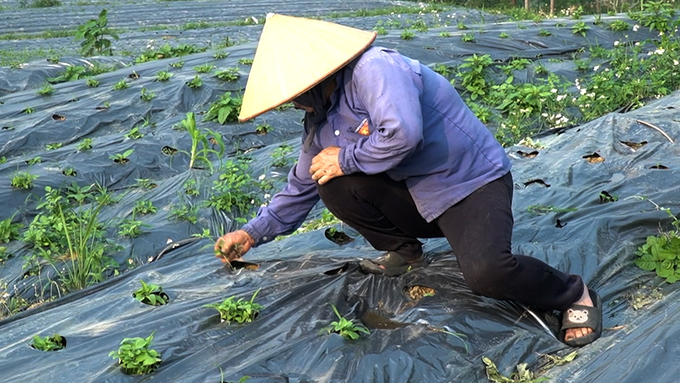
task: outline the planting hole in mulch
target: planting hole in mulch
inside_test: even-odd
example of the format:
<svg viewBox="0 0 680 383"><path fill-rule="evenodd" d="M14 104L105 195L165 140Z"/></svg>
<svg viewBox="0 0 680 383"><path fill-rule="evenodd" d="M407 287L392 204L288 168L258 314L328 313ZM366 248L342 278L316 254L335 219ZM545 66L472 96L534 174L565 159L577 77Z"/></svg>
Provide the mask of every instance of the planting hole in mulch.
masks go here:
<svg viewBox="0 0 680 383"><path fill-rule="evenodd" d="M117 158L113 160L115 163L124 164L129 162L129 159L127 158Z"/></svg>
<svg viewBox="0 0 680 383"><path fill-rule="evenodd" d="M517 155L518 154L526 158L534 158L539 155L539 151L533 150L535 151L527 152L521 151L517 151Z"/></svg>
<svg viewBox="0 0 680 383"><path fill-rule="evenodd" d="M415 285L413 286L405 286L402 291L404 295L408 297L413 300L418 300L424 297L433 296L437 293L434 289L426 286Z"/></svg>
<svg viewBox="0 0 680 383"><path fill-rule="evenodd" d="M593 153L593 154L586 155L581 158L583 158L587 160L588 162L592 164L604 162L605 160L605 158L601 156L597 153Z"/></svg>
<svg viewBox="0 0 680 383"><path fill-rule="evenodd" d="M66 117L61 115L55 114L53 116L52 114L52 119L56 121L62 121L66 120Z"/></svg>
<svg viewBox="0 0 680 383"><path fill-rule="evenodd" d="M541 185L545 187L550 187L551 185L546 183L544 180L540 179L531 179L533 180L529 180L523 183L526 186L528 186L535 183Z"/></svg>
<svg viewBox="0 0 680 383"><path fill-rule="evenodd" d="M178 150L169 146L163 146L161 150L162 153L166 155L172 155L176 154Z"/></svg>
<svg viewBox="0 0 680 383"><path fill-rule="evenodd" d="M71 169L66 169L62 171L62 174L65 176L73 177L77 176L77 172L75 170Z"/></svg>
<svg viewBox="0 0 680 383"><path fill-rule="evenodd" d="M603 190L599 195L599 201L601 204L618 201L618 196L614 195L611 194L606 191Z"/></svg>
<svg viewBox="0 0 680 383"><path fill-rule="evenodd" d="M661 164L657 164L649 167L651 168L649 169L654 169L667 170L670 168L666 166Z"/></svg>
<svg viewBox="0 0 680 383"><path fill-rule="evenodd" d="M560 228L562 228L566 226L567 224L568 223L561 221L559 218L558 220L557 218L555 227Z"/></svg>
<svg viewBox="0 0 680 383"><path fill-rule="evenodd" d="M128 75L128 78L133 79L138 79L140 77L134 70L132 73Z"/></svg>
<svg viewBox="0 0 680 383"><path fill-rule="evenodd" d="M260 265L260 264L246 262L242 261L235 260L230 262L231 265L233 269L237 270L238 269L242 269L251 270L253 271L259 269Z"/></svg>
<svg viewBox="0 0 680 383"><path fill-rule="evenodd" d="M13 130L13 128L9 126L4 126L0 129L5 130Z"/></svg>
<svg viewBox="0 0 680 383"><path fill-rule="evenodd" d="M620 140L619 142L629 147L634 150L636 150L645 145L649 142L646 141L643 141L638 143L630 141L622 141Z"/></svg>
<svg viewBox="0 0 680 383"><path fill-rule="evenodd" d="M346 272L349 268L349 263L345 263L344 265L338 268L335 268L331 270L324 272L325 275L335 275L340 274Z"/></svg>
<svg viewBox="0 0 680 383"><path fill-rule="evenodd" d="M332 227L325 230L324 234L326 238L335 243L339 245L343 245L351 242L355 239L342 232Z"/></svg>
<svg viewBox="0 0 680 383"><path fill-rule="evenodd" d="M360 319L363 324L367 327L371 329L393 329L405 327L409 324L401 322L392 320L379 312L371 310L366 310L363 314Z"/></svg>

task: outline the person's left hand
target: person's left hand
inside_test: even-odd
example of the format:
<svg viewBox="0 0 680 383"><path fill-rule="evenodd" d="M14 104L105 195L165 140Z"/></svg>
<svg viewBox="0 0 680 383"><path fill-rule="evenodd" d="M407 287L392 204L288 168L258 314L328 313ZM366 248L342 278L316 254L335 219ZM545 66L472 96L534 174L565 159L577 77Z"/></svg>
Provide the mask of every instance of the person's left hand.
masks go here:
<svg viewBox="0 0 680 383"><path fill-rule="evenodd" d="M344 174L339 165L339 156L340 148L338 147L332 146L324 149L312 159L312 163L309 170L311 174L312 179L317 181L321 185L322 185L336 177L344 175Z"/></svg>

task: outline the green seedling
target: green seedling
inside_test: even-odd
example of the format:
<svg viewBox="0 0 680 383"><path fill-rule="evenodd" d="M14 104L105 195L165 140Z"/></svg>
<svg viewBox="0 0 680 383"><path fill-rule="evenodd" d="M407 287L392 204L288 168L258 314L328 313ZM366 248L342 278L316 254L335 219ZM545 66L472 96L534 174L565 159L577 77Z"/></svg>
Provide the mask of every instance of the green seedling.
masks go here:
<svg viewBox="0 0 680 383"><path fill-rule="evenodd" d="M14 240L20 238L19 231L24 225L17 223L12 223L13 220L16 213L14 215L5 219L0 222L0 243L7 243Z"/></svg>
<svg viewBox="0 0 680 383"><path fill-rule="evenodd" d="M541 29L538 33L538 35L543 37L547 37L552 35L552 31L551 33L550 31L545 29Z"/></svg>
<svg viewBox="0 0 680 383"><path fill-rule="evenodd" d="M22 172L16 172L12 177L11 186L20 189L30 189L34 186L33 182L40 176L31 174L26 171Z"/></svg>
<svg viewBox="0 0 680 383"><path fill-rule="evenodd" d="M582 21L575 23L572 27L572 33L575 34L580 34L585 37L587 32L590 28Z"/></svg>
<svg viewBox="0 0 680 383"><path fill-rule="evenodd" d="M66 167L62 172L65 176L74 177L78 174L77 173L76 170L70 167Z"/></svg>
<svg viewBox="0 0 680 383"><path fill-rule="evenodd" d="M157 187L158 185L150 179L136 179L137 183L136 186L143 189L152 189Z"/></svg>
<svg viewBox="0 0 680 383"><path fill-rule="evenodd" d="M288 165L290 157L288 156L292 153L293 149L290 145L284 144L281 145L272 152L271 156L273 160L272 162L272 166L278 168L284 167Z"/></svg>
<svg viewBox="0 0 680 383"><path fill-rule="evenodd" d="M108 157L117 163L122 164L129 162L129 157L134 151L134 149L130 149L122 153L118 153L110 156Z"/></svg>
<svg viewBox="0 0 680 383"><path fill-rule="evenodd" d="M77 146L77 150L81 152L84 151L91 150L93 146L93 140L89 138L84 138Z"/></svg>
<svg viewBox="0 0 680 383"><path fill-rule="evenodd" d="M194 89L197 88L201 87L203 83L201 79L197 74L193 79L187 82L186 83L187 86Z"/></svg>
<svg viewBox="0 0 680 383"><path fill-rule="evenodd" d="M237 67L233 67L231 68L227 68L223 70L215 72L215 76L219 79L225 81L235 81L239 79L240 77L239 68Z"/></svg>
<svg viewBox="0 0 680 383"><path fill-rule="evenodd" d="M411 40L415 37L415 33L412 31L408 29L406 29L401 33L400 38L404 40Z"/></svg>
<svg viewBox="0 0 680 383"><path fill-rule="evenodd" d="M133 296L136 300L149 305L158 306L167 304L167 294L164 293L162 287L157 285L144 283L146 282L140 279L141 287L133 293Z"/></svg>
<svg viewBox="0 0 680 383"><path fill-rule="evenodd" d="M227 57L229 53L228 52L220 51L216 51L213 55L214 58L217 59L223 59Z"/></svg>
<svg viewBox="0 0 680 383"><path fill-rule="evenodd" d="M184 61L182 60L172 63L169 64L169 65L174 68L182 68L184 65Z"/></svg>
<svg viewBox="0 0 680 383"><path fill-rule="evenodd" d="M462 22L458 22L457 24L457 28L460 30L468 30L469 28Z"/></svg>
<svg viewBox="0 0 680 383"><path fill-rule="evenodd" d="M376 26L374 29L378 35L387 35L388 33L387 29L383 26Z"/></svg>
<svg viewBox="0 0 680 383"><path fill-rule="evenodd" d="M28 114L30 114L34 112L34 108L30 107L28 107L23 110L23 113Z"/></svg>
<svg viewBox="0 0 680 383"><path fill-rule="evenodd" d="M210 168L211 173L215 170L209 157L211 155L215 155L218 160L221 161L225 146L224 145L221 134L206 128L204 132L196 126L195 116L193 112L189 112L184 120L182 120L182 125L189 133L192 139L191 152L180 151L190 156L189 168L194 168L199 161ZM212 148L213 143L218 146L218 151Z"/></svg>
<svg viewBox="0 0 680 383"><path fill-rule="evenodd" d="M505 39L510 37L510 35L509 34L505 32L501 32L499 35L499 37Z"/></svg>
<svg viewBox="0 0 680 383"><path fill-rule="evenodd" d="M124 237L135 238L142 234L141 227L144 226L148 226L142 221L131 219L125 219L120 223L119 228L118 234Z"/></svg>
<svg viewBox="0 0 680 383"><path fill-rule="evenodd" d="M558 208L552 205L532 205L526 208L528 212L534 215L542 215L547 214L553 212L568 212L577 211L577 208Z"/></svg>
<svg viewBox="0 0 680 383"><path fill-rule="evenodd" d="M673 230L665 231L661 231L659 235L655 236L648 236L645 244L638 248L635 254L640 257L633 262L640 268L647 271L655 271L658 276L665 279L669 283L673 283L680 280L680 220L671 212L669 208L660 207L654 203L657 209L666 212L668 216L672 219Z"/></svg>
<svg viewBox="0 0 680 383"><path fill-rule="evenodd" d="M42 88L37 91L37 94L42 96L46 96L50 95L54 93L55 89L52 85L48 83L49 84L45 84Z"/></svg>
<svg viewBox="0 0 680 383"><path fill-rule="evenodd" d="M88 78L86 81L86 86L91 87L98 87L100 83L100 81L94 78Z"/></svg>
<svg viewBox="0 0 680 383"><path fill-rule="evenodd" d="M147 91L146 87L141 89L140 99L144 101L150 101L156 97L156 94L153 92Z"/></svg>
<svg viewBox="0 0 680 383"><path fill-rule="evenodd" d="M238 115L239 115L242 103L242 98L237 96L236 97L232 97L230 91L221 96L219 100L215 101L210 107L202 121L216 121L221 124L238 121Z"/></svg>
<svg viewBox="0 0 680 383"><path fill-rule="evenodd" d="M526 363L521 363L516 366L517 371L512 373L509 378L500 374L494 362L490 359L486 357L482 357L482 360L485 365L487 379L492 382L497 383L537 383L549 380L547 377L536 377L534 373L529 370Z"/></svg>
<svg viewBox="0 0 680 383"><path fill-rule="evenodd" d="M126 79L121 79L120 81L116 83L113 87L113 90L123 90L129 88L129 84L126 81Z"/></svg>
<svg viewBox="0 0 680 383"><path fill-rule="evenodd" d="M464 42L474 42L475 38L473 33L467 33L463 35L461 39Z"/></svg>
<svg viewBox="0 0 680 383"><path fill-rule="evenodd" d="M242 65L252 65L254 61L254 59L252 58L242 58L238 60L238 63Z"/></svg>
<svg viewBox="0 0 680 383"><path fill-rule="evenodd" d="M137 338L126 338L121 341L119 350L110 352L108 356L118 360L121 367L127 373L131 375L141 375L151 373L160 365L161 361L160 354L155 350L149 348L155 331L149 337L145 338L135 337Z"/></svg>
<svg viewBox="0 0 680 383"><path fill-rule="evenodd" d="M170 73L166 71L158 71L156 75L156 81L167 81L172 77L172 73Z"/></svg>
<svg viewBox="0 0 680 383"><path fill-rule="evenodd" d="M38 350L47 352L60 350L66 347L66 339L58 334L53 334L55 335L42 337L38 335L35 335L32 340L31 347Z"/></svg>
<svg viewBox="0 0 680 383"><path fill-rule="evenodd" d="M64 145L61 143L53 143L51 144L47 144L46 146L46 150L49 151L58 149L62 147Z"/></svg>
<svg viewBox="0 0 680 383"><path fill-rule="evenodd" d="M184 184L184 190L185 194L192 196L197 196L199 195L199 191L197 187L197 181L193 179L188 179Z"/></svg>
<svg viewBox="0 0 680 383"><path fill-rule="evenodd" d="M42 162L40 156L38 156L33 158L32 158L26 161L27 164L29 165L33 165L38 164Z"/></svg>
<svg viewBox="0 0 680 383"><path fill-rule="evenodd" d="M194 70L198 73L209 73L215 66L212 64L206 63L206 64L194 67Z"/></svg>
<svg viewBox="0 0 680 383"><path fill-rule="evenodd" d="M248 162L241 159L235 162L231 160L227 161L221 168L221 173L216 181L213 182L213 195L209 197L208 205L224 211L243 214L254 206L260 206L260 196L253 190L258 187L258 182L250 176Z"/></svg>
<svg viewBox="0 0 680 383"><path fill-rule="evenodd" d="M262 135L267 134L273 129L271 125L267 124L260 124L255 128L256 133Z"/></svg>
<svg viewBox="0 0 680 383"><path fill-rule="evenodd" d="M237 301L235 296L230 297L221 302L205 305L205 307L215 308L219 312L222 322L227 322L229 325L231 322L242 323L247 323L252 322L263 308L260 304L254 302L254 300L259 291L259 288L252 296L248 302L241 298Z"/></svg>
<svg viewBox="0 0 680 383"><path fill-rule="evenodd" d="M443 32L440 32L439 36L442 37L450 37L452 36L450 32L446 31L441 31Z"/></svg>
<svg viewBox="0 0 680 383"><path fill-rule="evenodd" d="M349 320L341 316L335 306L331 304L331 306L336 315L339 320L331 322L331 324L321 329L320 333L337 333L341 336L349 340L355 340L361 337L359 333L370 334L370 332L365 326L355 323L354 320Z"/></svg>
<svg viewBox="0 0 680 383"><path fill-rule="evenodd" d="M195 225L198 220L198 206L191 206L187 204L180 205L176 205L172 206L169 215L173 218L178 221L185 221Z"/></svg>
<svg viewBox="0 0 680 383"><path fill-rule="evenodd" d="M81 43L81 53L85 56L92 56L96 54L113 55L112 42L105 36L109 36L117 40L119 38L117 34L107 27L108 22L107 15L107 10L103 9L100 13L97 19L91 19L84 24L78 27L75 37L76 40L83 40Z"/></svg>
<svg viewBox="0 0 680 383"><path fill-rule="evenodd" d="M137 201L135 206L132 212L134 217L136 214L143 215L154 213L156 213L157 209L153 205L152 201L148 200L140 200L138 201Z"/></svg>
<svg viewBox="0 0 680 383"><path fill-rule="evenodd" d="M137 140L135 139L140 139L144 137L144 134L141 133L139 129L141 129L138 127L134 127L129 132L124 135L127 138Z"/></svg>

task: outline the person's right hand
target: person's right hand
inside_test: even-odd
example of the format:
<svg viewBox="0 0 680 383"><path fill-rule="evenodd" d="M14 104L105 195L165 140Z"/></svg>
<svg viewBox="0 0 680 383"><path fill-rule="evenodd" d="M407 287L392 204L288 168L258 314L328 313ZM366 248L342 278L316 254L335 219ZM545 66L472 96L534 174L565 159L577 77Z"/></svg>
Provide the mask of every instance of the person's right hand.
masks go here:
<svg viewBox="0 0 680 383"><path fill-rule="evenodd" d="M255 243L254 239L249 234L243 230L239 230L225 234L216 241L214 249L215 249L215 256L221 259L222 263L226 263L242 257Z"/></svg>

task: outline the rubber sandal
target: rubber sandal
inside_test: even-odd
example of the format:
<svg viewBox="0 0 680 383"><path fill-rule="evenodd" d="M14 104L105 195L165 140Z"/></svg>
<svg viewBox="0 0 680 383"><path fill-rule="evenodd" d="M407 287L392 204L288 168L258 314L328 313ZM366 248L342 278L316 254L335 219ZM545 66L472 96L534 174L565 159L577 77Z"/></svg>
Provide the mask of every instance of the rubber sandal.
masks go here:
<svg viewBox="0 0 680 383"><path fill-rule="evenodd" d="M585 306L574 304L563 312L562 323L560 330L560 340L564 343L572 347L580 347L591 343L601 336L602 328L602 304L601 299L597 293L592 289L588 289L591 299L596 307ZM576 328L584 328L584 327L593 329L592 333L567 341L564 339L567 329Z"/></svg>
<svg viewBox="0 0 680 383"><path fill-rule="evenodd" d="M403 256L393 252L389 252L375 259L360 261L359 265L363 272L366 273L391 276L398 276L415 269L424 267L426 263L425 257L422 254L419 258L412 262L408 262Z"/></svg>

